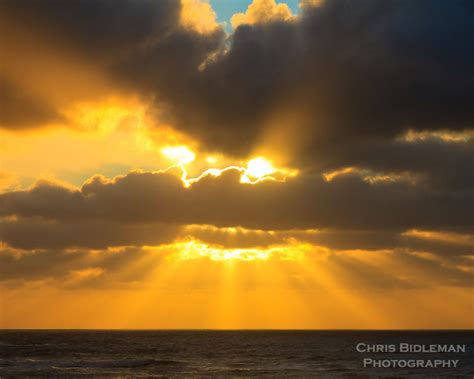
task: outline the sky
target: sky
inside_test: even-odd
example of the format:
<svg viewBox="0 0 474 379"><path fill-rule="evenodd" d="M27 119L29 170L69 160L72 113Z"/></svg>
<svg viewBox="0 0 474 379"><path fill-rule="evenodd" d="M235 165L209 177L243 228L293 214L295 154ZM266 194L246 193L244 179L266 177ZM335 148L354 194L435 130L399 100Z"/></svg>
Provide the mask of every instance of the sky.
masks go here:
<svg viewBox="0 0 474 379"><path fill-rule="evenodd" d="M460 0L309 0L278 2L271 0L91 0L64 1L2 0L0 7L0 328L14 328L373 329L472 328L474 272L474 107L473 2Z"/></svg>

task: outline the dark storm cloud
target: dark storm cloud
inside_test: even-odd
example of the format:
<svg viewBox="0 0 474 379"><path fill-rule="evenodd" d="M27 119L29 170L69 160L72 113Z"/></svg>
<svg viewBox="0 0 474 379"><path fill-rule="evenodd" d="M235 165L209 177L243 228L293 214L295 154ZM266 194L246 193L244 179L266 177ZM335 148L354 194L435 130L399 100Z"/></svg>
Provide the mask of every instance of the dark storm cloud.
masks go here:
<svg viewBox="0 0 474 379"><path fill-rule="evenodd" d="M0 13L2 19L6 24L27 29L33 35L37 33L50 39L50 43L64 42L77 51L92 59L105 60L120 58L120 54L126 54L135 49L141 44L150 39L163 37L164 34L175 28L179 21L180 7L179 1L171 0L162 0L158 1L144 0L137 1L129 0L76 0L72 2L65 0L50 0L46 1L24 0L20 1L6 0L1 2Z"/></svg>
<svg viewBox="0 0 474 379"><path fill-rule="evenodd" d="M367 141L391 139L409 129L422 130L461 130L472 127L474 116L471 104L474 96L474 51L469 47L474 37L472 21L474 6L470 1L393 0L383 1L366 0L358 2L331 0L316 8L308 8L300 19L294 22L278 22L239 27L233 35L229 51L207 65L204 69L182 79L172 75L162 78L159 72L147 67L144 61L154 59L154 50L148 51L147 59L136 61L134 72L141 71L147 81L143 89L162 94L160 101L170 109L178 128L196 136L211 149L219 149L229 153L244 154L251 152L261 133L275 114L292 114L295 118L293 127L300 127L307 138L304 153L310 156L322 149L330 152L335 146L358 145Z"/></svg>
<svg viewBox="0 0 474 379"><path fill-rule="evenodd" d="M179 178L167 173L132 173L109 182L97 177L84 185L79 191L44 182L29 190L11 192L0 195L0 215L26 217L37 216L62 222L85 220L106 220L110 222L193 224L209 224L217 226L241 226L253 229L334 228L354 230L378 230L389 229L404 230L413 228L428 229L438 229L454 227L472 228L474 207L473 194L469 192L454 192L433 190L400 182L369 184L356 175L345 175L326 182L318 175L297 177L283 183L270 181L252 185L244 185L239 182L240 173L234 169L216 178L208 177L202 179L190 188L184 188Z"/></svg>

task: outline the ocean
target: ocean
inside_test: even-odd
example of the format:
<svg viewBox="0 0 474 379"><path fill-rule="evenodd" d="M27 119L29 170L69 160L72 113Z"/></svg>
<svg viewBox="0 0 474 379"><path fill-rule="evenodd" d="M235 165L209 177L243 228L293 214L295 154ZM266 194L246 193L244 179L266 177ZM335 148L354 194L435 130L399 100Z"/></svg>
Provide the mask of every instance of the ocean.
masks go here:
<svg viewBox="0 0 474 379"><path fill-rule="evenodd" d="M155 377L160 378L253 377L284 378L411 378L472 378L474 374L474 331L261 331L245 330L237 331L185 330L181 331L155 330L124 331L86 330L46 330L36 331L4 330L0 333L0 378L50 377L137 378ZM404 353L399 351L400 344L411 349L443 350L451 346L462 349L463 345L466 352L426 352ZM456 367L440 367L441 363L453 365L452 361L457 361ZM419 367L436 363L438 367ZM383 367L388 361L391 367Z"/></svg>

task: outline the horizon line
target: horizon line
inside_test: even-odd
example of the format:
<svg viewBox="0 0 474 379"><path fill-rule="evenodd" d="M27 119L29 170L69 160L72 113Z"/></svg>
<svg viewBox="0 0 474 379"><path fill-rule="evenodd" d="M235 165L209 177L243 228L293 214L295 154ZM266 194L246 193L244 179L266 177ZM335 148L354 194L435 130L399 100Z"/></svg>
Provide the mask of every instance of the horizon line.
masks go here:
<svg viewBox="0 0 474 379"><path fill-rule="evenodd" d="M380 331L380 332L387 331L420 331L433 332L440 331L438 332L449 331L474 331L474 328L404 328L368 329L342 329L344 328L337 329L325 328L317 329L295 328L0 328L0 331L330 331L339 332L355 331L353 332L362 331L371 331L375 332Z"/></svg>

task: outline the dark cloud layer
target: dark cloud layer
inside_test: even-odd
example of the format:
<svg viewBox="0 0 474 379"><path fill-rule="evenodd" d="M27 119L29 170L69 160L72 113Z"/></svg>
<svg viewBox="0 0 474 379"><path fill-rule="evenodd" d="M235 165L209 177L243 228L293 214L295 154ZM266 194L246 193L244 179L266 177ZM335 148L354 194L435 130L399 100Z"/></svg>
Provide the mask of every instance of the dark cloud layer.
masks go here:
<svg viewBox="0 0 474 379"><path fill-rule="evenodd" d="M128 225L123 223L105 222L95 221L66 223L62 222L49 222L28 219L15 222L0 221L0 240L12 247L23 249L61 249L75 247L95 249L102 249L112 246L132 246L157 245L173 242L179 235L181 228L176 225L152 224L136 224Z"/></svg>
<svg viewBox="0 0 474 379"><path fill-rule="evenodd" d="M179 1L171 0L150 1L146 0L137 1L127 0L114 1L110 0L79 0L72 2L60 0L51 0L46 2L32 1L16 1L6 0L1 3L1 16L3 21L10 25L25 28L32 34L37 33L49 39L51 44L68 43L71 48L92 59L97 59L99 64L114 59L119 59L121 54L129 54L147 40L163 37L164 34L176 27L179 21L180 7Z"/></svg>
<svg viewBox="0 0 474 379"><path fill-rule="evenodd" d="M3 18L58 40L88 59L114 72L119 83L127 83L131 89L156 97L158 105L166 109L178 128L193 135L210 148L232 153L247 153L276 112L295 114L294 124L287 127L301 126L309 137L308 152L336 143L356 143L367 138L392 138L410 129L425 130L472 128L474 117L470 100L474 97L474 54L470 43L474 37L472 21L474 7L471 1L410 0L364 1L330 0L317 7L306 7L300 19L293 21L240 26L232 36L229 50L225 54L222 30L205 36L184 28L179 23L180 5L178 1L99 1L81 0L73 3L58 0L45 3L32 1L2 1ZM198 69L210 53L219 54L202 69Z"/></svg>
<svg viewBox="0 0 474 379"><path fill-rule="evenodd" d="M184 188L179 178L169 173L132 173L111 181L96 177L82 187L79 191L44 182L29 190L11 192L0 195L0 216L32 217L37 216L62 222L85 220L106 220L110 222L138 223L151 222L177 224L209 224L219 226L239 226L258 229L285 229L323 227L356 230L376 230L421 228L426 229L438 229L454 227L472 228L474 207L473 195L469 192L436 191L399 182L370 184L355 175L345 175L326 182L321 176L302 176L283 182L268 181L253 185L243 185L240 181L240 173L236 170L231 170L218 177L205 177L190 188Z"/></svg>
<svg viewBox="0 0 474 379"><path fill-rule="evenodd" d="M176 34L167 41L121 62L114 67L118 75L126 82L130 77L141 92L157 95L158 106L164 108L178 128L198 138L207 148L240 155L250 153L265 131L275 126L275 119L285 119L284 128L297 131L305 137L295 161L321 165L320 161L332 163L335 149L347 151L346 165L358 157L359 150L373 149L373 155L378 154L379 147L408 130L465 130L473 127L474 115L470 101L474 96L474 55L467 42L474 38L474 30L471 22L474 10L472 3L464 1L380 1L367 0L355 3L349 1L331 0L319 7L307 9L297 21L240 26L232 36L229 50L218 55L199 70L200 59L213 52L219 44L199 44L195 40Z"/></svg>
<svg viewBox="0 0 474 379"><path fill-rule="evenodd" d="M459 130L472 127L474 116L470 102L474 95L473 52L467 42L474 38L472 19L474 8L470 1L365 1L355 2L335 0L326 2L320 7L308 9L299 21L293 23L283 22L239 27L234 34L230 51L199 74L184 96L179 93L170 93L187 111L180 115L189 132L196 133L211 147L220 147L228 151L240 152L248 149L275 112L275 108L284 116L286 112L295 115L294 124L287 127L302 127L302 133L306 134L308 143L303 147L307 153L321 155L337 146L348 148L371 139L393 138L409 129L426 130L448 129ZM218 133L224 127L228 133Z"/></svg>
<svg viewBox="0 0 474 379"><path fill-rule="evenodd" d="M433 254L449 256L451 259L456 256L468 256L474 254L474 237L467 241L458 241L454 239L450 241L420 238L405 231L343 230L326 229L320 230L294 230L274 231L250 230L238 228L230 229L205 226L194 225L187 228L185 233L209 244L216 244L229 248L251 248L255 247L266 248L273 245L285 244L294 241L308 243L337 251L358 250L376 251L387 250L394 250L416 252L428 252ZM460 235L456 236L461 239Z"/></svg>

